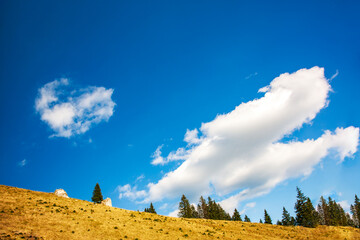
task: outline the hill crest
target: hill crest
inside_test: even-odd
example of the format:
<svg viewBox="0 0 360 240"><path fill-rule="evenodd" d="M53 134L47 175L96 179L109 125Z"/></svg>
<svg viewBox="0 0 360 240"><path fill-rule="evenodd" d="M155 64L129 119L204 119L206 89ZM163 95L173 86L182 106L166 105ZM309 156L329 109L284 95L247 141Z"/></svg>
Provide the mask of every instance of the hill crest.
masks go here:
<svg viewBox="0 0 360 240"><path fill-rule="evenodd" d="M321 239L360 239L360 230L349 227L338 227L320 226L316 228L288 227L264 224L228 221L200 219L183 219L164 216L143 212L131 211L89 202L72 198L65 198L59 197L52 193L37 192L19 188L0 185L0 239L119 239L136 239L140 240L147 239Z"/></svg>

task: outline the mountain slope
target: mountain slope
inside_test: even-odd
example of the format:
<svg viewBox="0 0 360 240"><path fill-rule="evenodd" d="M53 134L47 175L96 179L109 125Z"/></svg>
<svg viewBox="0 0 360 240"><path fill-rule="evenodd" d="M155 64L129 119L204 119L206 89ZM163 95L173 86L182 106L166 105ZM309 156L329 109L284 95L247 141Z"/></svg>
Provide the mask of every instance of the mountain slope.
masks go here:
<svg viewBox="0 0 360 240"><path fill-rule="evenodd" d="M132 211L96 204L86 201L75 199L58 197L51 193L38 192L0 185L0 239L125 239L230 239L349 239L360 239L360 230L348 227L331 227L321 226L314 229L310 229L299 227L287 227L254 223L206 220L202 219L181 219L140 212Z"/></svg>

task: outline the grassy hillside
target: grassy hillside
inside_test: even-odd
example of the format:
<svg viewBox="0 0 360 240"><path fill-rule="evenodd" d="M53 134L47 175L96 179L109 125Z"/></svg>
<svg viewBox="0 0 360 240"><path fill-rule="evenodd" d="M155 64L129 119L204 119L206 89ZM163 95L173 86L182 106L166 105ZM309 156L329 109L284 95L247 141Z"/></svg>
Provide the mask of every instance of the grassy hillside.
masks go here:
<svg viewBox="0 0 360 240"><path fill-rule="evenodd" d="M321 226L314 229L310 229L299 227L286 227L254 223L206 220L200 219L181 219L140 212L130 211L91 203L87 201L57 197L51 193L38 192L0 185L0 239L124 239L138 240L151 239L277 239L360 239L360 230L348 227L327 227Z"/></svg>

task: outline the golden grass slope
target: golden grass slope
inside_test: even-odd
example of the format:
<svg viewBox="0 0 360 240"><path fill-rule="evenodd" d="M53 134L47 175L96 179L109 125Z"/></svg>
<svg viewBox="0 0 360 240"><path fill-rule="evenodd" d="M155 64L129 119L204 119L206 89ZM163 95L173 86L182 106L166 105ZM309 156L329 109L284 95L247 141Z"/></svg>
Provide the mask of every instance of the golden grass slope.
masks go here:
<svg viewBox="0 0 360 240"><path fill-rule="evenodd" d="M330 227L320 226L314 229L299 227L285 227L265 224L197 219L181 219L140 212L132 211L96 204L86 201L75 199L58 197L51 193L38 192L0 185L0 239L110 239L127 239L131 240L160 239L271 239L348 239L360 239L360 230L348 227Z"/></svg>

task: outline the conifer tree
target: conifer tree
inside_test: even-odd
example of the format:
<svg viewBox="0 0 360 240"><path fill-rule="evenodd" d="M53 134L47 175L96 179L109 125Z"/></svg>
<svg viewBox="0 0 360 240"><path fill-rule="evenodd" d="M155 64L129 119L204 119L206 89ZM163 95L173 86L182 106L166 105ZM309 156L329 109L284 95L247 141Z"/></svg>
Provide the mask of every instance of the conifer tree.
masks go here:
<svg viewBox="0 0 360 240"><path fill-rule="evenodd" d="M154 207L152 203L150 203L150 207L149 208L145 208L144 212L152 213L157 214Z"/></svg>
<svg viewBox="0 0 360 240"><path fill-rule="evenodd" d="M296 221L296 225L298 225L306 227L315 227L318 223L318 215L314 208L310 199L304 195L298 187L297 188L297 202L295 203Z"/></svg>
<svg viewBox="0 0 360 240"><path fill-rule="evenodd" d="M192 212L190 204L188 200L185 196L186 195L182 195L181 202L180 200L179 207L179 211L178 216L182 218L192 218Z"/></svg>
<svg viewBox="0 0 360 240"><path fill-rule="evenodd" d="M212 200L211 197L208 197L208 209L209 219L218 219L219 213L218 214L218 209L216 204L215 201Z"/></svg>
<svg viewBox="0 0 360 240"><path fill-rule="evenodd" d="M294 225L291 222L291 217L289 213L285 208L284 206L283 209L282 218L281 225L286 226Z"/></svg>
<svg viewBox="0 0 360 240"><path fill-rule="evenodd" d="M261 220L260 218L259 223L263 223L262 218Z"/></svg>
<svg viewBox="0 0 360 240"><path fill-rule="evenodd" d="M281 227L282 223L282 221L281 223L278 219L276 225L280 225Z"/></svg>
<svg viewBox="0 0 360 240"><path fill-rule="evenodd" d="M355 195L355 198L354 205L351 205L350 209L353 217L354 226L358 228L360 228L360 201L357 195Z"/></svg>
<svg viewBox="0 0 360 240"><path fill-rule="evenodd" d="M305 203L305 216L304 221L305 219L304 226L307 227L316 227L318 223L318 214L313 206L313 205L309 197L308 197Z"/></svg>
<svg viewBox="0 0 360 240"><path fill-rule="evenodd" d="M329 217L329 206L326 200L326 199L322 198L324 197L322 195L320 198L320 201L317 207L317 211L319 215L319 223L322 225L329 225L330 220Z"/></svg>
<svg viewBox="0 0 360 240"><path fill-rule="evenodd" d="M292 215L291 217L290 226L295 226L296 225L296 221L294 217Z"/></svg>
<svg viewBox="0 0 360 240"><path fill-rule="evenodd" d="M342 208L340 204L336 203L337 202L329 197L328 209L329 213L329 221L328 225L335 226L345 226L347 225L347 221L345 212L343 208Z"/></svg>
<svg viewBox="0 0 360 240"><path fill-rule="evenodd" d="M267 212L265 208L264 213L264 223L267 224L272 224L272 222L271 218Z"/></svg>
<svg viewBox="0 0 360 240"><path fill-rule="evenodd" d="M194 206L195 205L191 205L191 212L192 218L199 218L199 215Z"/></svg>
<svg viewBox="0 0 360 240"><path fill-rule="evenodd" d="M355 226L354 222L349 213L346 213L346 216L347 226L355 227Z"/></svg>
<svg viewBox="0 0 360 240"><path fill-rule="evenodd" d="M351 204L350 208L351 214L352 212L352 217L353 223L355 227L359 227L359 219L358 219L356 210L353 204L352 206Z"/></svg>
<svg viewBox="0 0 360 240"><path fill-rule="evenodd" d="M340 225L343 226L348 226L347 221L347 219L346 214L344 210L340 204L336 204L338 205L338 210L340 213Z"/></svg>
<svg viewBox="0 0 360 240"><path fill-rule="evenodd" d="M95 186L94 190L93 191L92 201L95 203L101 203L103 200L103 198L99 184L97 183Z"/></svg>
<svg viewBox="0 0 360 240"><path fill-rule="evenodd" d="M251 222L250 218L246 215L245 214L244 221L247 222Z"/></svg>
<svg viewBox="0 0 360 240"><path fill-rule="evenodd" d="M306 225L305 224L305 208L306 198L305 196L297 186L297 200L295 204L295 208L296 218L296 224L302 226Z"/></svg>
<svg viewBox="0 0 360 240"><path fill-rule="evenodd" d="M235 208L232 219L234 221L242 221L241 216L236 208Z"/></svg>
<svg viewBox="0 0 360 240"><path fill-rule="evenodd" d="M205 199L201 196L199 202L197 209L198 209L199 217L202 218L208 219L209 218L208 211L208 204L207 204Z"/></svg>

